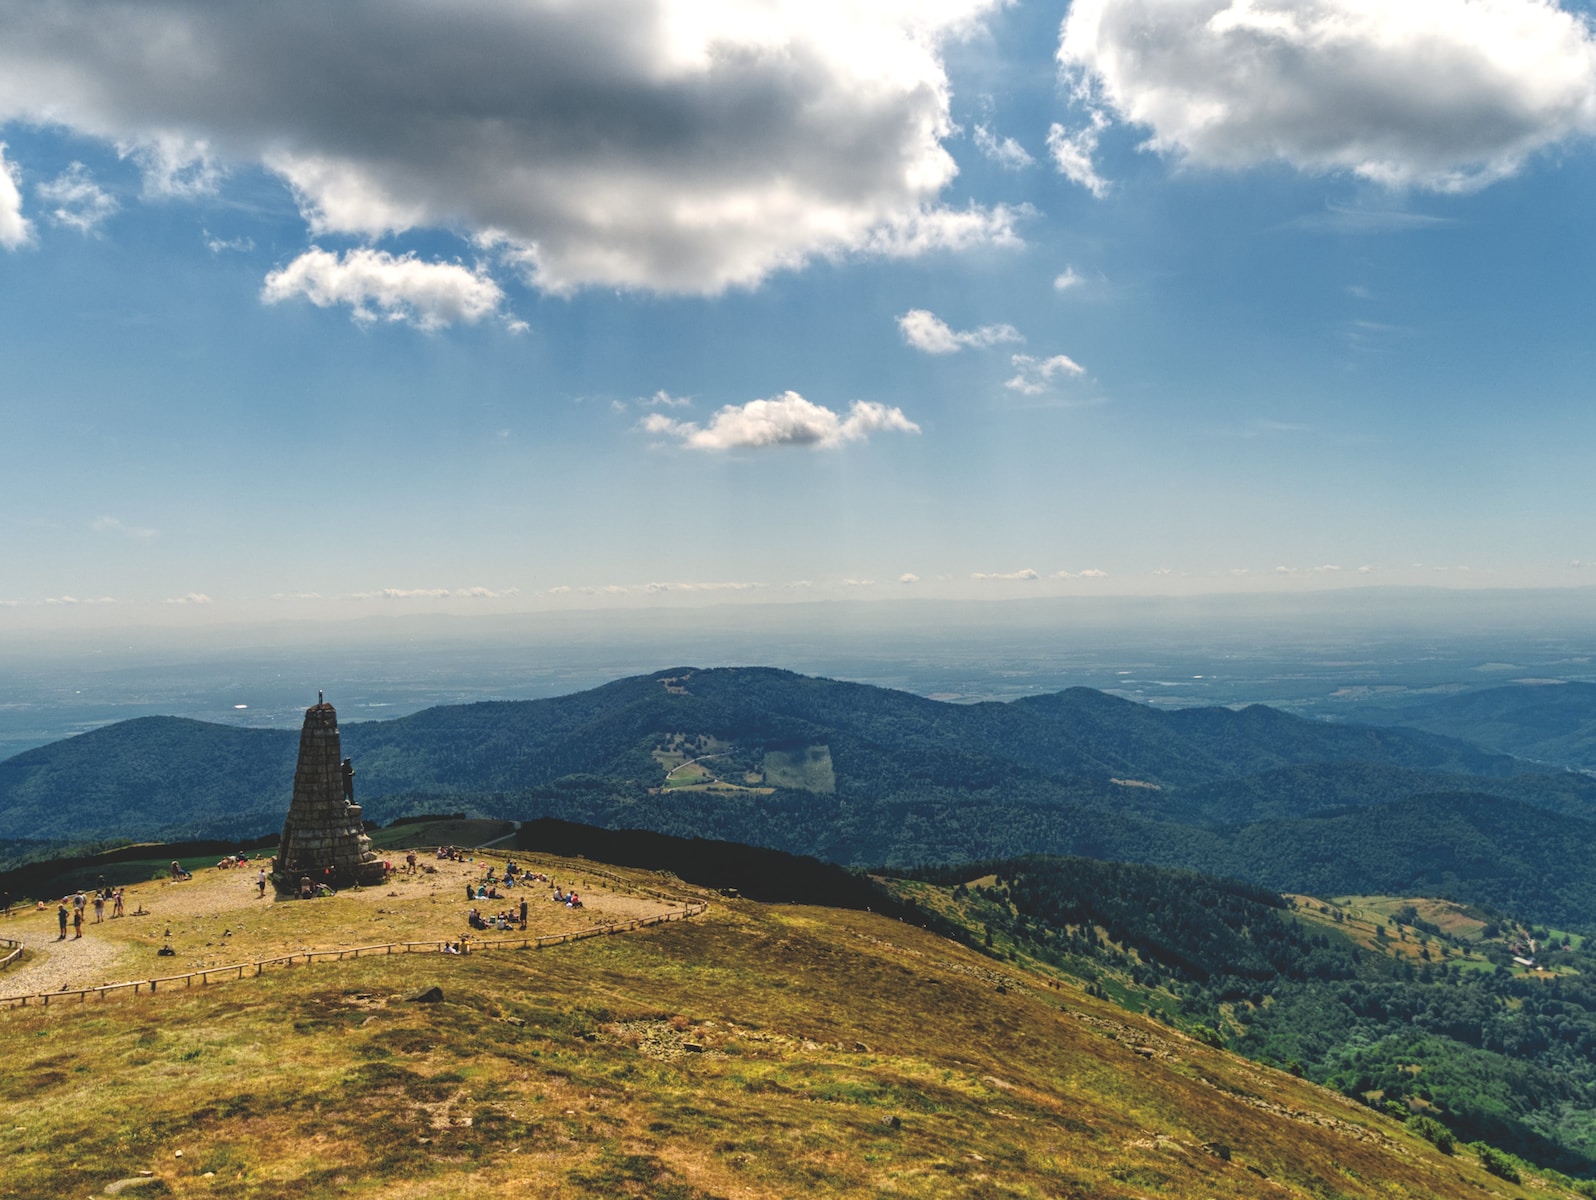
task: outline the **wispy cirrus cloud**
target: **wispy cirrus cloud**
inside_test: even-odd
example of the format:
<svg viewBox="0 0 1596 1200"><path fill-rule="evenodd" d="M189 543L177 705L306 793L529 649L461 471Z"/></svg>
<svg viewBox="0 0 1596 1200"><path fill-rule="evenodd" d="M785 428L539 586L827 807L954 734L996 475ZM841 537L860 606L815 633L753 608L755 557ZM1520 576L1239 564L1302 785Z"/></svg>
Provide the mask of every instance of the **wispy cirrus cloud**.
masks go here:
<svg viewBox="0 0 1596 1200"><path fill-rule="evenodd" d="M1034 157L1013 137L1000 137L985 124L977 124L973 131L973 141L979 151L988 159L1008 170L1021 170L1034 164Z"/></svg>
<svg viewBox="0 0 1596 1200"><path fill-rule="evenodd" d="M1028 396L1043 395L1050 391L1062 380L1083 376L1085 372L1083 367L1066 355L1055 355L1043 358L1018 353L1010 358L1016 373L1003 384L1006 388Z"/></svg>
<svg viewBox="0 0 1596 1200"><path fill-rule="evenodd" d="M119 535L136 540L147 540L159 536L158 530L129 524L114 516L104 515L94 519L90 524L90 529L97 533Z"/></svg>
<svg viewBox="0 0 1596 1200"><path fill-rule="evenodd" d="M1020 581L1030 582L1041 579L1040 573L1031 568L1024 568L1019 570L1007 572L994 572L990 573L976 572L971 575L972 580L987 582Z"/></svg>
<svg viewBox="0 0 1596 1200"><path fill-rule="evenodd" d="M898 408L871 401L853 401L845 417L790 390L776 396L721 408L704 424L680 421L657 412L645 418L640 427L649 433L670 438L686 448L704 451L720 451L788 446L830 449L883 432L920 433L919 427Z"/></svg>
<svg viewBox="0 0 1596 1200"><path fill-rule="evenodd" d="M404 601L454 599L499 599L512 597L518 594L518 588L496 589L478 586L459 588L409 588L389 587L372 591L352 593L349 598L363 600Z"/></svg>
<svg viewBox="0 0 1596 1200"><path fill-rule="evenodd" d="M74 162L55 179L36 185L36 193L45 206L46 214L52 222L86 235L98 234L100 226L120 209L118 199L95 183L92 173L80 162Z"/></svg>

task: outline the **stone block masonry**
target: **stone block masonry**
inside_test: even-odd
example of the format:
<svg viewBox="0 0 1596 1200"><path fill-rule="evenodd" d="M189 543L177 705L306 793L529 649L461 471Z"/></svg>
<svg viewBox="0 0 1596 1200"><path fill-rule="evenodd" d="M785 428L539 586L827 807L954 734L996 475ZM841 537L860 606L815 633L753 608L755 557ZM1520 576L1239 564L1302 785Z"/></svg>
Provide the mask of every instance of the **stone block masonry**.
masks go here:
<svg viewBox="0 0 1596 1200"><path fill-rule="evenodd" d="M384 866L370 849L370 840L363 831L362 809L353 802L353 768L342 756L335 707L321 700L305 712L292 796L279 847L274 881L281 892L294 893L305 875L317 884L331 880L335 887L383 882Z"/></svg>

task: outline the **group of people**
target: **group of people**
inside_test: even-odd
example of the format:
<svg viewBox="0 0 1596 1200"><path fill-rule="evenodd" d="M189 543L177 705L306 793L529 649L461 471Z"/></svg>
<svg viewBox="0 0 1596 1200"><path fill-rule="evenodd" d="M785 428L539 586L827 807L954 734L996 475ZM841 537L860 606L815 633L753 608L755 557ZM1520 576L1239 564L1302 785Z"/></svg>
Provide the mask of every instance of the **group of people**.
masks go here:
<svg viewBox="0 0 1596 1200"><path fill-rule="evenodd" d="M513 910L502 911L490 917L484 916L475 906L470 909L467 916L469 926L474 929L508 931L518 926L523 932L527 927L528 902L524 899L520 903L519 915Z"/></svg>
<svg viewBox="0 0 1596 1200"><path fill-rule="evenodd" d="M564 892L543 873L523 869L512 859L506 863L501 877L490 862L487 867L485 876L479 883L465 882L467 902L504 899L499 889L526 888L535 883L550 884L552 901L573 909L584 908L583 902L575 890ZM468 910L467 919L471 929L507 931L517 927L524 931L527 927L529 900L523 896L517 910L503 910L491 916L484 915L475 904ZM439 858L444 858L447 847L439 847Z"/></svg>
<svg viewBox="0 0 1596 1200"><path fill-rule="evenodd" d="M57 913L59 932L58 940L65 940L69 919L74 929L74 938L81 938L88 909L92 906L94 914L94 923L102 923L106 918L106 906L111 905L110 917L117 918L125 915L122 889L109 887L101 875L99 885L89 894L81 890L60 900ZM44 908L44 901L39 901L38 908Z"/></svg>
<svg viewBox="0 0 1596 1200"><path fill-rule="evenodd" d="M225 855L217 862L217 869L222 870L243 868L248 866L250 860L246 854L240 852L236 854Z"/></svg>

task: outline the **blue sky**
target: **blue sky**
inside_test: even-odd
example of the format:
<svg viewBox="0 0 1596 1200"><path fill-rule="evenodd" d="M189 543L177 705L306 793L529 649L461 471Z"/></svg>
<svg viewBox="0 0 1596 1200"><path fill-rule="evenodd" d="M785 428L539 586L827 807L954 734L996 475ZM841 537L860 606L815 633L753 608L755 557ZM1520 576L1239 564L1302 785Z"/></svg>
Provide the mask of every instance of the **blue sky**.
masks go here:
<svg viewBox="0 0 1596 1200"><path fill-rule="evenodd" d="M1150 595L1364 586L1557 587L1596 583L1590 456L1596 40L1586 10L1524 0L1081 0L1069 5L963 0L871 5L707 2L256 4L64 2L0 7L0 422L0 626L87 625L865 598Z"/></svg>

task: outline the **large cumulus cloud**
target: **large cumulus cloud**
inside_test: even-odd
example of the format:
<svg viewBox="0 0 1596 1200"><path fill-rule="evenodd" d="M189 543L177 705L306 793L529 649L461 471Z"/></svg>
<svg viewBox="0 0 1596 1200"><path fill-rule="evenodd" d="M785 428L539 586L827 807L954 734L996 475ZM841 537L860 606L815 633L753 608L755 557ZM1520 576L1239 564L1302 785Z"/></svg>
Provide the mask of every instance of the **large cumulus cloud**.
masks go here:
<svg viewBox="0 0 1596 1200"><path fill-rule="evenodd" d="M1062 28L1059 62L1105 110L1151 130L1150 146L1204 165L1237 168L1276 160L1311 171L1347 171L1379 183L1456 192L1482 186L1516 171L1532 153L1570 137L1596 132L1596 46L1586 20L1545 0L1075 0Z"/></svg>
<svg viewBox="0 0 1596 1200"><path fill-rule="evenodd" d="M146 191L181 195L204 189L228 163L262 162L290 183L314 232L371 237L419 226L450 226L506 250L543 289L558 290L592 284L700 292L747 284L816 255L861 251L897 255L1015 237L1007 209L942 209L937 198L956 170L941 141L951 128L940 46L1003 0L876 0L861 6L832 0L359 0L218 4L211 0L0 0L0 119L56 123L109 141L146 169Z"/></svg>

